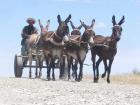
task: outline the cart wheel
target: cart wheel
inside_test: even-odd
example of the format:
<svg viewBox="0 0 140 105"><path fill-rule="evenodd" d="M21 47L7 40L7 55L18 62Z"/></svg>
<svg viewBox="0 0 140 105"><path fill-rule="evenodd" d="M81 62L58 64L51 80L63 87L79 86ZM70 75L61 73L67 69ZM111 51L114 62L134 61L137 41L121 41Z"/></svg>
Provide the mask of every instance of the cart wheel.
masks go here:
<svg viewBox="0 0 140 105"><path fill-rule="evenodd" d="M22 77L23 67L22 57L20 56L15 55L14 64L14 71L15 77L20 78Z"/></svg>

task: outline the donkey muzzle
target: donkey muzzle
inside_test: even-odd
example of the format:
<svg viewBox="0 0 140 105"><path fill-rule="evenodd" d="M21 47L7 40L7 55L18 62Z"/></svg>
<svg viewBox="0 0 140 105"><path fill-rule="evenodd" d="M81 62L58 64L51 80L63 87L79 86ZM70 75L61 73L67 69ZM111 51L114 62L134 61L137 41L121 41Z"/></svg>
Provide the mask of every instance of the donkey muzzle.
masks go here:
<svg viewBox="0 0 140 105"><path fill-rule="evenodd" d="M66 34L63 38L64 43L65 42L68 42L69 40L68 36Z"/></svg>

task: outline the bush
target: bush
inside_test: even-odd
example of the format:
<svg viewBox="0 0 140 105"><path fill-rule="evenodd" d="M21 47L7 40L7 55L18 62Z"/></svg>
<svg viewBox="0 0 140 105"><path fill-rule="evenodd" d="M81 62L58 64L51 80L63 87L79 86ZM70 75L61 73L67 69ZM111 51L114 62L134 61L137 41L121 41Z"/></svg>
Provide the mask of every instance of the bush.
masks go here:
<svg viewBox="0 0 140 105"><path fill-rule="evenodd" d="M140 75L140 71L137 69L135 69L131 72L135 75Z"/></svg>

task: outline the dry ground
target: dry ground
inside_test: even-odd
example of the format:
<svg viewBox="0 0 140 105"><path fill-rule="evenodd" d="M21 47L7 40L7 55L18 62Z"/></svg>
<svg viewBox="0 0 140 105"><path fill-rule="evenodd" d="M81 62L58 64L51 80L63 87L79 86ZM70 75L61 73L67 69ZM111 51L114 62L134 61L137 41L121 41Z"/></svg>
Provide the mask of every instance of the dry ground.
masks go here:
<svg viewBox="0 0 140 105"><path fill-rule="evenodd" d="M88 76L84 78L82 82L66 81L59 80L53 81L47 81L43 78L44 79L38 79L18 78L0 78L0 105L139 105L140 101L140 86L138 81L137 83L139 84L133 84L133 82L129 80L134 80L134 78L130 79L130 76L126 76L124 79L124 77L120 75L119 80L116 76L112 76L112 82L111 84L107 84L105 80L101 79L100 79L99 83L93 83L91 77ZM128 77L128 81L126 77ZM135 80L139 81L138 79ZM140 78L138 77L137 77L135 78Z"/></svg>
<svg viewBox="0 0 140 105"><path fill-rule="evenodd" d="M112 75L110 77L111 82L113 82L114 83L115 82L115 83L124 83L124 84L131 84L131 85L140 85L140 74L133 74L133 73L129 73L129 74L117 74L117 75ZM92 79L92 75L87 75L85 76L85 79L90 80ZM102 78L100 78L99 83L100 81L105 80L106 81L106 78L102 79ZM100 76L100 77L102 77Z"/></svg>

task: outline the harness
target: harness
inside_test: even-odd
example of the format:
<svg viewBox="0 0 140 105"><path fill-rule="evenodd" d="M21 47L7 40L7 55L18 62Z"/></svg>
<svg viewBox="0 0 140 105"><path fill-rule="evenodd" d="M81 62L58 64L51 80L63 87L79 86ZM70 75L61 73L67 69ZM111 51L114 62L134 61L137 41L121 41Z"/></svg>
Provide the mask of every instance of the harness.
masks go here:
<svg viewBox="0 0 140 105"><path fill-rule="evenodd" d="M54 34L57 38L61 39L61 36L60 38L57 34L56 36L56 31L54 31L54 33L47 39L51 41L50 42L57 46L63 46L64 44L63 40L61 43L57 43L56 40L55 42L53 38L52 38Z"/></svg>
<svg viewBox="0 0 140 105"><path fill-rule="evenodd" d="M34 43L33 44L33 48L37 48L37 45L39 42L41 35L38 35L37 38L36 38Z"/></svg>
<svg viewBox="0 0 140 105"><path fill-rule="evenodd" d="M93 29L89 28L90 29L86 29L90 31Z"/></svg>
<svg viewBox="0 0 140 105"><path fill-rule="evenodd" d="M116 47L112 47L108 45L108 44L104 42L103 44L97 43L98 44L93 44L93 48L95 46L100 46L103 47L101 46L112 49L117 49L117 45ZM106 41L108 42L113 41L112 37L111 40Z"/></svg>

